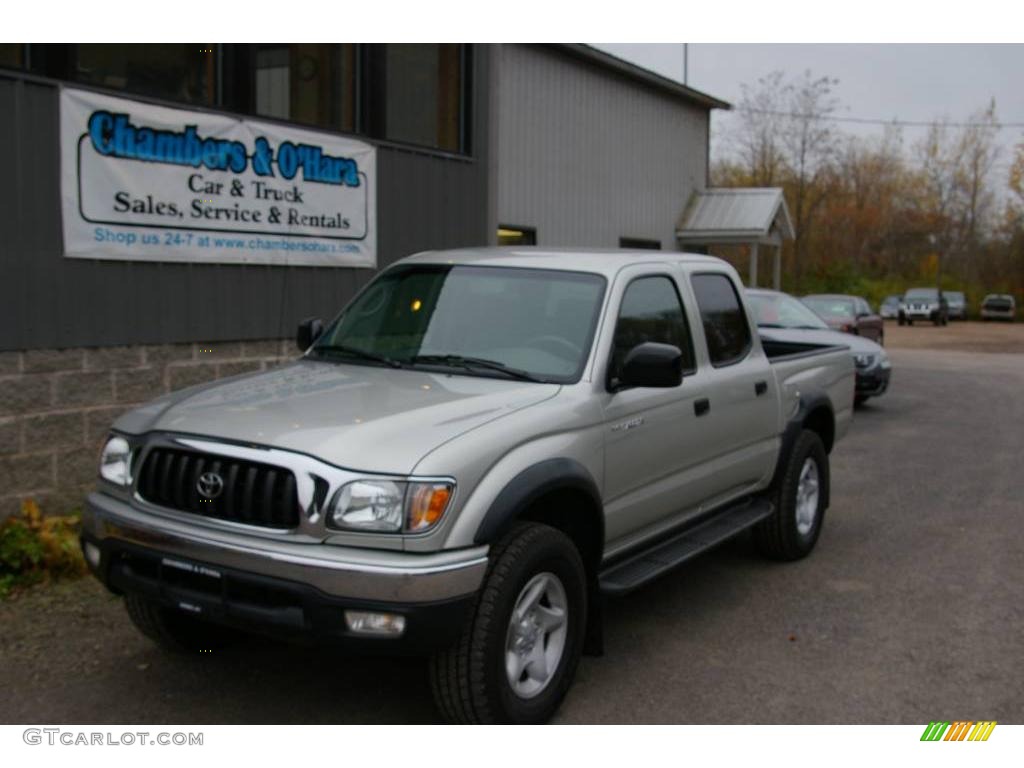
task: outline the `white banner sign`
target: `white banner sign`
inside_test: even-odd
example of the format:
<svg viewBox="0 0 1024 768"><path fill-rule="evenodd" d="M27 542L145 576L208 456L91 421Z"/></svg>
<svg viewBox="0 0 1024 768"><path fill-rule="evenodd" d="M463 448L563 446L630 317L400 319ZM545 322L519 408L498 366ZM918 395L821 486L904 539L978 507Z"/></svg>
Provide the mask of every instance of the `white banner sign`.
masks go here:
<svg viewBox="0 0 1024 768"><path fill-rule="evenodd" d="M323 133L208 113L168 108L65 88L61 93L62 202L65 255L71 257L151 261L172 261L376 267L375 149L366 143Z"/></svg>

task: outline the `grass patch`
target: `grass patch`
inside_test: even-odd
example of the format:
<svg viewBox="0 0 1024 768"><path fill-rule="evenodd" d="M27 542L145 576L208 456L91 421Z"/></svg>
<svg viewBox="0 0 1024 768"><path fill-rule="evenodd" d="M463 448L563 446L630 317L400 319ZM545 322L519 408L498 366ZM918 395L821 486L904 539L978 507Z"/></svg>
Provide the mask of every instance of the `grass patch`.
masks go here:
<svg viewBox="0 0 1024 768"><path fill-rule="evenodd" d="M79 547L80 515L76 513L70 515L44 517L35 501L28 499L22 502L20 515L15 515L0 523L0 598L5 598L22 588L56 578L81 576L88 571Z"/></svg>

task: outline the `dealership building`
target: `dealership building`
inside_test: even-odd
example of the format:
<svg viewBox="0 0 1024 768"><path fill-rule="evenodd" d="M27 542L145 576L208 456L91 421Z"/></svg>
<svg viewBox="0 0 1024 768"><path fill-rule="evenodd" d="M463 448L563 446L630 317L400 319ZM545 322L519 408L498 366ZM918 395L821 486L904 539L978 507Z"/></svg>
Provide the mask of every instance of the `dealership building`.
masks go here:
<svg viewBox="0 0 1024 768"><path fill-rule="evenodd" d="M331 317L380 269L416 251L492 244L692 250L717 234L682 230L708 191L710 113L724 102L584 45L331 44L0 45L0 344L0 518L32 497L49 513L74 509L94 479L99 444L116 415L159 394L209 380L267 368L295 356L293 329L303 316ZM742 234L772 244L787 219L767 201L762 231Z"/></svg>

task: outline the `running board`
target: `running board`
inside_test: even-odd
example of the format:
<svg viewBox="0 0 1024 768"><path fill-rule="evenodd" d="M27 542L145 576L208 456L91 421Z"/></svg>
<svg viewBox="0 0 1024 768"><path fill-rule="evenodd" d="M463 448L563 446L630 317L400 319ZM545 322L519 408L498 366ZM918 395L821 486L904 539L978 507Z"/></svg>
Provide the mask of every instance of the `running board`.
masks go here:
<svg viewBox="0 0 1024 768"><path fill-rule="evenodd" d="M600 572L599 579L601 590L604 594L615 595L623 594L641 586L750 527L767 517L773 512L773 505L767 499L753 499L725 509L702 522L625 559Z"/></svg>

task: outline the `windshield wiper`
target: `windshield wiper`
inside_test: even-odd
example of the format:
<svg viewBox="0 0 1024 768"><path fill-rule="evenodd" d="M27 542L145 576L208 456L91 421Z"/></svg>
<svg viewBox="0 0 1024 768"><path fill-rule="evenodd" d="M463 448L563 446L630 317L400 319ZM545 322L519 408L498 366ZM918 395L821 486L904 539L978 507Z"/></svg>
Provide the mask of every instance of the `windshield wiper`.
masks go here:
<svg viewBox="0 0 1024 768"><path fill-rule="evenodd" d="M380 354L367 351L359 348L346 345L331 344L329 345L317 345L312 348L312 352L339 352L374 361L396 368L403 368L402 362L396 359Z"/></svg>
<svg viewBox="0 0 1024 768"><path fill-rule="evenodd" d="M778 329L785 328L786 326L776 323L758 323L758 328L773 328Z"/></svg>
<svg viewBox="0 0 1024 768"><path fill-rule="evenodd" d="M540 383L548 383L543 379L523 370L510 367L498 361L475 357L470 357L452 354L415 355L409 362L413 364L440 364L468 369L481 368L497 371L518 379Z"/></svg>

